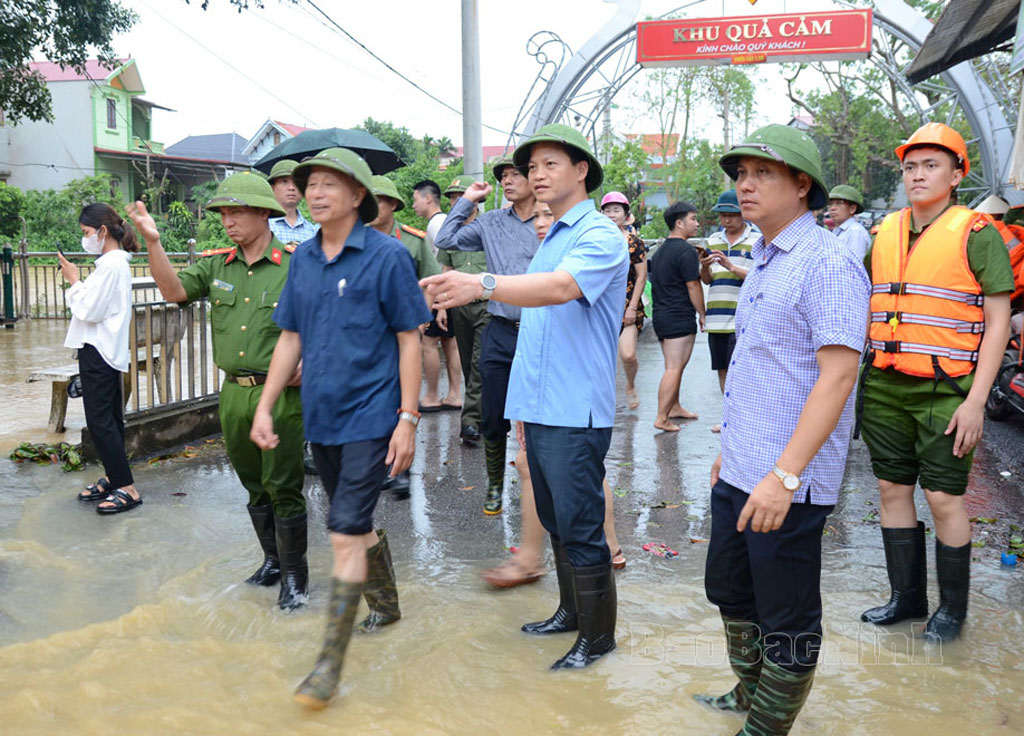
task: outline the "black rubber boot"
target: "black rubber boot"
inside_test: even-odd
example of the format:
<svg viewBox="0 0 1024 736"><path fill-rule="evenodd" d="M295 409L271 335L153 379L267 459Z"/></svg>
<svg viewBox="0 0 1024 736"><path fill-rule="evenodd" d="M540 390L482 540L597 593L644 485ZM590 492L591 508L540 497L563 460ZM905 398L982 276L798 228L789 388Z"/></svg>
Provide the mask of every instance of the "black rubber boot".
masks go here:
<svg viewBox="0 0 1024 736"><path fill-rule="evenodd" d="M784 736L788 734L812 687L815 670L813 668L804 672L791 672L770 661L766 660L763 664L754 697L744 727L736 736Z"/></svg>
<svg viewBox="0 0 1024 736"><path fill-rule="evenodd" d="M572 568L577 610L578 630L577 640L569 651L552 665L551 669L571 668L576 669L585 667L616 648L615 629L617 614L617 599L615 582L610 562L598 566Z"/></svg>
<svg viewBox="0 0 1024 736"><path fill-rule="evenodd" d="M729 692L719 696L707 695L695 695L694 699L700 703L722 711L745 712L750 709L756 690L761 671L763 652L760 626L753 622L736 620L723 615L722 617L726 632L728 655L731 668L738 679L737 685Z"/></svg>
<svg viewBox="0 0 1024 736"><path fill-rule="evenodd" d="M861 614L861 620L878 625L888 625L912 618L922 618L928 615L925 535L923 522L919 522L915 528L882 528L882 536L891 591L891 597L887 604L867 610Z"/></svg>
<svg viewBox="0 0 1024 736"><path fill-rule="evenodd" d="M940 604L926 624L924 635L930 640L936 642L949 642L959 638L964 620L967 614L970 571L970 559L972 546L970 542L960 547L948 547L936 538L936 564L940 595Z"/></svg>
<svg viewBox="0 0 1024 736"><path fill-rule="evenodd" d="M502 496L503 492L506 452L506 438L502 437L499 441L485 439L484 443L486 466L488 477L488 484L483 511L486 515L496 515L501 513L503 506Z"/></svg>
<svg viewBox="0 0 1024 736"><path fill-rule="evenodd" d="M292 610L306 604L308 600L308 570L306 554L307 546L307 514L302 514L285 519L276 518L276 535L281 567L281 584L278 602L279 607L284 610Z"/></svg>
<svg viewBox="0 0 1024 736"><path fill-rule="evenodd" d="M379 542L367 551L368 574L363 589L363 594L369 607L369 615L357 626L361 632L369 633L401 619L396 580L387 537L385 530L379 528L376 532Z"/></svg>
<svg viewBox="0 0 1024 736"><path fill-rule="evenodd" d="M264 554L264 560L262 564L245 582L252 585L263 586L272 586L280 580L280 567L276 542L274 515L270 505L263 506L247 506L251 521Z"/></svg>
<svg viewBox="0 0 1024 736"><path fill-rule="evenodd" d="M296 701L310 708L321 709L325 707L336 691L359 602L362 584L342 581L332 577L332 587L327 617L327 627L324 645L314 669L299 686L294 697Z"/></svg>
<svg viewBox="0 0 1024 736"><path fill-rule="evenodd" d="M520 629L527 633L544 635L577 631L577 612L573 580L572 568L564 549L559 542L552 538L551 540L560 595L560 603L554 614L549 618L542 621L524 624Z"/></svg>

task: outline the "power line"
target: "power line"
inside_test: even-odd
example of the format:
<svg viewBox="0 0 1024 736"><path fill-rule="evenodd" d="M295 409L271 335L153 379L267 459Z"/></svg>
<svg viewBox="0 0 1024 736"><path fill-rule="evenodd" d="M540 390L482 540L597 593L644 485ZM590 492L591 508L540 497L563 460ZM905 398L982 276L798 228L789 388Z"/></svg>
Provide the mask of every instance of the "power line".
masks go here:
<svg viewBox="0 0 1024 736"><path fill-rule="evenodd" d="M148 9L195 44L248 81L254 85L316 127L320 127L311 117L300 111L255 80L250 77L219 55L213 51L161 14L146 2L142 2Z"/></svg>
<svg viewBox="0 0 1024 736"><path fill-rule="evenodd" d="M393 73L423 94L457 115L462 116L463 112L433 94L399 71L371 50L342 27L312 0L307 0L307 3L323 16L332 26ZM481 124L487 128L506 135L512 135L509 131L500 129L486 124Z"/></svg>

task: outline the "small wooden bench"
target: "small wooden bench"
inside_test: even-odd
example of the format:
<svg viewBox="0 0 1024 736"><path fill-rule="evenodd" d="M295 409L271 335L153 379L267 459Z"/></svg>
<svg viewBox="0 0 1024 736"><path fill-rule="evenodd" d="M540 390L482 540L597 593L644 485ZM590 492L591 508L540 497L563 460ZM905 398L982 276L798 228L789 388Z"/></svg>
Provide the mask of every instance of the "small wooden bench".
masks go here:
<svg viewBox="0 0 1024 736"><path fill-rule="evenodd" d="M36 370L29 375L28 382L33 382L47 380L51 380L51 402L48 429L51 433L61 433L65 431L65 423L69 397L66 391L72 379L79 374L79 366L77 362L54 367ZM126 406L131 396L132 384L130 373L123 373L124 399ZM138 365L141 372L146 370L146 360L144 356L139 359ZM154 369L159 370L159 355L154 355Z"/></svg>

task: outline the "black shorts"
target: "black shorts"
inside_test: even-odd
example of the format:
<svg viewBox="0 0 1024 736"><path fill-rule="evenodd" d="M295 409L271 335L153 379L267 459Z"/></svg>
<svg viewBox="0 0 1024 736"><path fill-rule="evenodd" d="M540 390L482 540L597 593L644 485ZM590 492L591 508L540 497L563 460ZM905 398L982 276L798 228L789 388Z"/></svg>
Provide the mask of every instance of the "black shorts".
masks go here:
<svg viewBox="0 0 1024 736"><path fill-rule="evenodd" d="M453 338L456 336L451 326L451 321L449 316L449 328L443 331L436 321L437 310L433 310L432 313L433 318L424 332L424 335L428 337Z"/></svg>
<svg viewBox="0 0 1024 736"><path fill-rule="evenodd" d="M667 313L655 311L652 322L658 340L674 339L696 334L697 329L696 313L681 313L677 312Z"/></svg>
<svg viewBox="0 0 1024 736"><path fill-rule="evenodd" d="M736 339L735 332L728 333L708 333L708 342L711 359L711 366L712 370L727 370L736 344Z"/></svg>
<svg viewBox="0 0 1024 736"><path fill-rule="evenodd" d="M328 529L332 532L349 535L360 535L373 531L373 514L387 470L385 463L390 437L337 445L322 445L314 442L310 445L316 467L330 501L328 516Z"/></svg>

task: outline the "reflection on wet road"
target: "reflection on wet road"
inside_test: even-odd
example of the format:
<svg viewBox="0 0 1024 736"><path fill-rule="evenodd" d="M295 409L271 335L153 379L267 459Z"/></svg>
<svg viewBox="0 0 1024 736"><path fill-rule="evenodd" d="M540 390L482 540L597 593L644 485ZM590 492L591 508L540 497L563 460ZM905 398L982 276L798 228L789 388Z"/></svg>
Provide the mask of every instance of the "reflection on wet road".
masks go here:
<svg viewBox="0 0 1024 736"><path fill-rule="evenodd" d="M557 599L553 574L535 585L499 592L486 589L478 574L518 542L518 490L509 467L505 514L491 519L480 512L485 482L483 451L459 445L457 414L429 415L420 426L411 500L381 499L377 516L392 538L403 613L401 622L375 635L352 637L339 699L323 713L308 714L290 701L291 690L308 671L319 648L330 563L323 523L323 490L310 479L312 603L290 616L275 609L276 591L241 584L258 562L257 546L243 508L246 497L217 444L205 444L200 456L134 468L146 505L122 517L104 518L72 496L98 472L62 474L54 467L16 466L0 461L6 488L0 506L0 733L21 736L61 734L314 734L344 732L411 734L684 733L732 735L741 726L738 717L704 711L689 695L732 687L717 613L704 599L702 580L708 528L708 472L717 450L718 391L702 336L684 378L682 404L702 415L674 435L656 435L651 426L661 363L657 344L648 332L641 340L640 409L629 413L622 398L607 469L616 504L616 524L629 565L618 576L619 650L586 671L550 673L546 668L571 645L570 637L532 638L518 632L520 623L549 615ZM840 504L826 526L823 581L826 635L822 667L793 734L1008 734L1024 732L1024 669L1020 662L1024 571L999 567L999 551L1010 522L1024 525L1019 466L1006 478L1006 453L981 448L968 500L970 514L997 520L975 528L975 539L992 541L976 550L966 640L941 651L924 648L907 626L884 631L859 625L859 611L882 601L888 591L877 520L877 496L863 444L855 442ZM641 550L645 542L667 542L680 556L664 560ZM1020 425L1007 425L1001 431L1020 445ZM938 600L931 564L931 604ZM929 519L923 498L918 513Z"/></svg>

